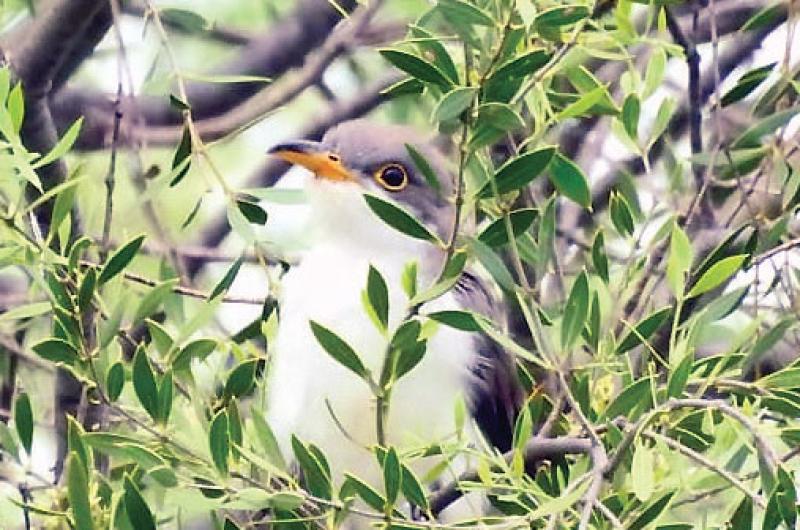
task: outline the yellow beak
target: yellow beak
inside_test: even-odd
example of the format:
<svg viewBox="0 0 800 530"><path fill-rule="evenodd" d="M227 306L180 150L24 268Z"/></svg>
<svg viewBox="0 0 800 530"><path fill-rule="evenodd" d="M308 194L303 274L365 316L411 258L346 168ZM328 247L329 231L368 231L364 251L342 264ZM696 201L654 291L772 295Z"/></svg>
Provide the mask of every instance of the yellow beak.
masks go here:
<svg viewBox="0 0 800 530"><path fill-rule="evenodd" d="M290 163L302 166L314 173L317 177L340 182L354 182L358 180L348 168L343 165L340 158L337 154L325 149L320 143L311 141L297 141L278 144L269 150L269 154L276 156Z"/></svg>

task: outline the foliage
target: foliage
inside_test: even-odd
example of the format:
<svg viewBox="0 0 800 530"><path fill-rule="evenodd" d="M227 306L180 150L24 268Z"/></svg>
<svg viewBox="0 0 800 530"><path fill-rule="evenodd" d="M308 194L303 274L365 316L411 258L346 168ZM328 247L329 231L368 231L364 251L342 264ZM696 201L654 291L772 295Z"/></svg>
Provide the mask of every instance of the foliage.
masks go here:
<svg viewBox="0 0 800 530"><path fill-rule="evenodd" d="M387 113L423 114L451 144L458 218L447 241L406 210L369 193L363 197L376 217L405 235L441 248L449 258L433 285L418 284L415 268L405 270L406 320L391 326L387 281L375 267L364 280L364 310L386 338L383 370L372 374L359 353L333 330L311 320L309 327L327 354L351 371L354 385L367 385L377 401L375 458L383 471L381 484L367 483L356 468L334 477L327 456L314 444L293 436L290 454L283 454L265 415L265 376L279 315L276 299L238 297L232 287L245 269L266 272L273 290L288 262L261 234L280 204L297 200L291 191L234 185L219 163L225 140L234 141L274 108L217 132L189 94L189 78L176 60L176 40L213 38L219 30L196 11L147 5L150 26L171 65L157 97L177 118L168 135L169 152L141 149L168 169L124 185L114 161L158 129L130 134L112 111L112 145L93 156L79 151L91 132L83 120L72 121L45 153L35 153L23 124L42 102L18 80L13 68L0 69L0 236L0 272L26 286L0 317L0 354L8 396L0 426L0 476L14 505L0 509L13 525L53 528L182 528L186 521L203 520L224 530L267 524L288 528L342 525L353 513L392 528L428 528L461 492L479 491L493 507L483 519L461 521L461 526L501 525L511 528L794 528L797 520L797 447L800 442L800 363L763 364L776 350L795 348L797 270L787 257L767 287L756 278L799 244L792 227L798 200L797 142L791 126L798 111L798 84L788 58L742 71L702 95L690 91L686 101L665 94L667 64L687 64L689 84L701 82L692 66L698 50L678 16L699 9L714 35L712 65L721 69L716 37L726 18L709 7L689 7L679 2L492 0L436 0L419 12L386 2L398 17L416 16L398 42L366 45L370 71L393 67L407 76L385 91ZM418 367L437 324L487 336L514 355L527 395L514 430L514 448L506 454L469 446L457 435L424 448L385 447L382 428L391 409L392 387ZM207 194L224 201L226 223L241 249L211 279L187 273L188 258L211 261L211 255L160 252L159 242L186 241ZM426 310L426 304L452 289L467 266L482 268L501 289L514 314L511 330L472 312ZM382 4L375 1L354 10L350 2L321 2L350 17L299 68L262 89L283 104L323 77L303 78L316 61L333 60ZM586 159L569 139L600 124L631 159L615 168L611 184L590 177ZM50 433L49 417L66 411L45 404L56 369L71 374L82 391L63 432ZM52 436L63 436L65 451L55 486L32 465ZM468 453L472 467L457 485L444 467L419 473L418 460L435 452L448 461ZM787 12L768 5L731 30L735 38L782 24ZM233 303L257 307L253 321L231 333L214 320ZM731 136L719 125L725 108L748 114L747 125ZM210 84L263 85L268 75L210 76ZM157 218L159 194L190 199ZM677 123L689 120L691 153L676 140ZM430 161L407 145L419 169L433 183ZM119 210L147 212L149 227ZM750 204L763 187L769 207ZM70 167L58 181L44 170ZM140 187L123 197L115 185ZM112 161L103 170L92 156ZM457 409L458 425L470 421Z"/></svg>

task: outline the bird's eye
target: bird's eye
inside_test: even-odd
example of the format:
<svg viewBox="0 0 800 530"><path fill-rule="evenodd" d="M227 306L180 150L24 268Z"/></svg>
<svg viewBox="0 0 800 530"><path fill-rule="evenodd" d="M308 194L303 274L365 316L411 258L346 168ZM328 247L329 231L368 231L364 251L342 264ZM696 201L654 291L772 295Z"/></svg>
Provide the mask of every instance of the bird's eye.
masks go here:
<svg viewBox="0 0 800 530"><path fill-rule="evenodd" d="M375 174L376 181L386 189L393 192L400 191L406 187L408 183L408 174L405 168L399 164L393 163L381 167Z"/></svg>
<svg viewBox="0 0 800 530"><path fill-rule="evenodd" d="M338 155L334 154L330 153L332 154L328 154L328 159L333 162L338 162L340 161L340 157Z"/></svg>

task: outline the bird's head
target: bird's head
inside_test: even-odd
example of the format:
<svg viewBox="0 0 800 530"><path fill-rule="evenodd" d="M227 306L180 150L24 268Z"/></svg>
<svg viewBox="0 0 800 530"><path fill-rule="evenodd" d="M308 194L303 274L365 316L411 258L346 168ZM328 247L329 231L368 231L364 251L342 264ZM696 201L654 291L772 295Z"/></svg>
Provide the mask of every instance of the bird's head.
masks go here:
<svg viewBox="0 0 800 530"><path fill-rule="evenodd" d="M380 124L364 120L354 120L343 123L328 131L320 142L305 140L281 143L270 149L269 153L290 163L300 165L313 173L315 177L308 185L312 207L325 211L330 221L361 215L366 210L362 194L370 193L396 203L408 210L432 229L443 235L452 222L454 208L448 199L451 194L452 180L445 158L425 137L410 127ZM439 181L439 190L430 185L410 155L407 145L413 146L428 162ZM371 219L362 219L367 223L380 221L370 214Z"/></svg>

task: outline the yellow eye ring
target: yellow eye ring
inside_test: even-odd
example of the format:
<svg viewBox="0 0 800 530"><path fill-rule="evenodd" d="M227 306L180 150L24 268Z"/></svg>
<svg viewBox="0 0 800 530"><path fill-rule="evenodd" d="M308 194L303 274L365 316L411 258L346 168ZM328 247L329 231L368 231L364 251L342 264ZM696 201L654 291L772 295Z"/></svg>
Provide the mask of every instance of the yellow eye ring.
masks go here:
<svg viewBox="0 0 800 530"><path fill-rule="evenodd" d="M409 179L407 171L401 164L395 163L391 163L380 167L374 174L375 180L383 187L389 191L395 192L403 190L408 184Z"/></svg>

